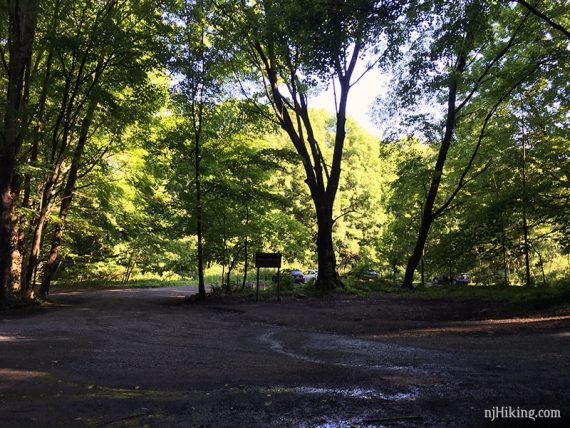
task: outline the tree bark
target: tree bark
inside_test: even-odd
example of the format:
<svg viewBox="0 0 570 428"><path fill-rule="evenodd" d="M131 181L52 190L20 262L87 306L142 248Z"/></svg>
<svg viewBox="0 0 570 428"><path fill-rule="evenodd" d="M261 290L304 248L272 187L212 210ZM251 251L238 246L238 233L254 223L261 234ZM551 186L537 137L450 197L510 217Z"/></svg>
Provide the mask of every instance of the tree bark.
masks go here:
<svg viewBox="0 0 570 428"><path fill-rule="evenodd" d="M22 119L22 103L26 70L30 64L35 33L38 4L38 0L21 0L8 3L9 15L9 34L8 39L9 61L7 68L7 84L6 97L0 154L0 305L8 299L9 288L8 283L11 276L12 214L13 197L11 187L17 161L16 157L19 149L18 144L18 133L22 131L21 126L26 126Z"/></svg>
<svg viewBox="0 0 570 428"><path fill-rule="evenodd" d="M329 291L333 289L337 286L342 286L336 270L336 256L334 250L332 235L332 228L333 224L332 217L332 211L326 204L322 204L317 207L317 243L318 275L316 285L317 289L323 292Z"/></svg>
<svg viewBox="0 0 570 428"><path fill-rule="evenodd" d="M443 169L453 138L457 112L456 108L457 88L458 86L457 79L453 79L449 86L448 99L447 116L444 136L439 151L431 182L422 211L420 227L415 246L408 260L403 282L403 287L408 288L413 288L413 282L414 274L422 256L429 231L434 219L433 215L435 202L443 174ZM457 70L460 74L464 70L466 63L466 56L460 56L458 63Z"/></svg>
<svg viewBox="0 0 570 428"><path fill-rule="evenodd" d="M530 254L529 231L527 219L527 182L526 159L526 137L523 130L523 135L522 139L523 145L522 168L522 215L523 227L524 245L525 267L525 275L526 279L525 284L528 288L532 286L532 280L530 268Z"/></svg>
<svg viewBox="0 0 570 428"><path fill-rule="evenodd" d="M47 98L51 80L53 60L53 50L51 45L47 55L45 68L45 72L37 106L37 112L35 116L36 124L32 133L30 155L28 161L32 167L36 167L38 160L38 147L44 131L44 121ZM19 233L17 246L13 252L12 287L15 290L20 290L24 281L24 274L26 270L27 258L22 255L30 252L26 249L25 240L25 230L22 226L23 218L19 219ZM24 177L24 184L22 206L26 208L31 208L32 204L31 200L32 186L32 173L26 173ZM51 26L50 35L55 32L57 20L59 15L59 7L60 3L59 0L56 4Z"/></svg>
<svg viewBox="0 0 570 428"><path fill-rule="evenodd" d="M11 292L16 294L20 292L21 288L22 262L21 242L22 230L20 222L16 220L12 225L11 260L11 269L9 281L9 288Z"/></svg>
<svg viewBox="0 0 570 428"><path fill-rule="evenodd" d="M466 166L460 179L459 183L443 205L435 212L434 206L443 173L443 169L455 130L456 115L471 99L492 69L512 47L519 32L523 27L530 13L529 11L522 19L508 41L489 62L471 89L460 104L456 107L458 83L466 68L468 52L459 52L454 72L450 76L451 82L449 87L447 116L444 137L439 152L423 212L417 241L408 261L404 278L403 287L412 289L414 273L420 260L431 225L436 218L443 213L466 183L466 176L473 166L473 162L480 148L485 131L490 119L500 105L514 89L524 82L528 75L518 81L506 92L500 98L486 116L477 143L469 161ZM465 35L465 43L474 36L468 31ZM486 171L484 167L481 172Z"/></svg>
<svg viewBox="0 0 570 428"><path fill-rule="evenodd" d="M290 89L292 102L286 100L281 92L279 78L280 74L276 68L276 61L271 43L265 49L260 42L255 42L255 48L270 86L270 95L274 111L282 128L288 135L302 161L306 176L305 181L309 188L316 212L318 232L317 236L318 278L314 286L322 292L327 292L338 286L343 286L337 273L336 260L332 237L333 225L332 212L340 180L342 157L346 132L346 112L348 96L351 86L350 82L360 51L360 44L356 42L348 62L343 66L337 64L336 73L340 88L336 117L336 132L330 173L314 134L308 108L306 96L298 85L299 77L293 64L289 64L289 69L285 74L291 73Z"/></svg>
<svg viewBox="0 0 570 428"><path fill-rule="evenodd" d="M201 160L201 149L200 145L201 133L199 129L195 131L195 144L194 148L195 164L195 179L196 201L196 223L198 263L198 284L199 298L203 301L206 297L204 278L204 267L203 244L203 205L201 183L201 172L200 168ZM198 127L201 128L201 123Z"/></svg>
<svg viewBox="0 0 570 428"><path fill-rule="evenodd" d="M30 246L29 253L26 260L26 269L25 267L22 283L22 290L21 290L23 297L29 298L33 297L33 293L34 285L33 281L34 273L38 265L43 235L44 227L51 212L51 205L49 200L46 200L46 205L42 207L36 219L34 230Z"/></svg>
<svg viewBox="0 0 570 428"><path fill-rule="evenodd" d="M49 217L52 207L53 190L59 183L67 147L77 122L77 116L84 106L84 101L88 99L91 92L104 71L103 62L103 57L99 58L98 66L94 72L83 101L77 102L83 82L87 82L84 75L85 67L89 57L89 49L82 52L81 60L67 71L65 78L65 83L61 105L53 128L51 140L51 151L49 159L50 165L50 171L42 187L40 208L36 220L22 283L22 291L25 296L32 297L34 285L32 279L38 266L44 227ZM74 51L74 55L79 56L79 47Z"/></svg>
<svg viewBox="0 0 570 428"><path fill-rule="evenodd" d="M562 25L558 23L553 21L550 17L541 12L534 6L530 4L524 0L510 0L515 1L527 9L536 16L548 24L548 25L564 34L568 38L570 39L570 31ZM537 4L539 2L534 2Z"/></svg>
<svg viewBox="0 0 570 428"><path fill-rule="evenodd" d="M85 146L88 140L89 131L97 105L96 101L92 99L89 104L87 111L81 126L79 138L74 152L70 169L60 205L58 221L55 225L49 255L45 267L39 294L40 298L44 299L48 296L51 282L56 270L58 257L61 246L64 230L65 222L70 210L81 161Z"/></svg>
<svg viewBox="0 0 570 428"><path fill-rule="evenodd" d="M247 281L248 267L248 256L249 258L248 251L248 236L249 214L249 208L246 201L246 215L245 222L246 229L244 247L244 271L242 283L242 290L245 289L246 281Z"/></svg>

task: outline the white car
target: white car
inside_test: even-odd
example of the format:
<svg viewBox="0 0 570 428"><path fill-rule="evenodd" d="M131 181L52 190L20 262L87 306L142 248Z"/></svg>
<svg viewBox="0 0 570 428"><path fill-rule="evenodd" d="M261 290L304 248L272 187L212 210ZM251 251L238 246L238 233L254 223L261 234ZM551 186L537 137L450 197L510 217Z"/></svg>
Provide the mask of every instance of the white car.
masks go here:
<svg viewBox="0 0 570 428"><path fill-rule="evenodd" d="M312 269L310 269L305 272L305 282L307 282L313 279L316 279L318 275L318 270Z"/></svg>

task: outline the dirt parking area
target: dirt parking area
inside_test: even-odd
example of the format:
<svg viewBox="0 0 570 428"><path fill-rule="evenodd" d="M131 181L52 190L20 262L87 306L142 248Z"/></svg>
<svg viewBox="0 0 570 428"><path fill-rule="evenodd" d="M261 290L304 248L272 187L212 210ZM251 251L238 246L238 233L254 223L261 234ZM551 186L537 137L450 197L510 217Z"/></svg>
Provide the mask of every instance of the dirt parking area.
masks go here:
<svg viewBox="0 0 570 428"><path fill-rule="evenodd" d="M171 287L86 291L62 291L52 294L51 303L29 313L0 315L0 426L11 427L171 427L295 427L502 426L569 426L570 407L570 314L567 309L517 317L505 312L496 304L475 300L425 299L387 295L367 298L350 296L296 299L291 297L279 302L264 302L212 300L204 304L186 304L184 297L196 291L191 287ZM539 410L559 410L562 419L538 418ZM491 420L484 410L508 417ZM516 418L534 410L533 418Z"/></svg>

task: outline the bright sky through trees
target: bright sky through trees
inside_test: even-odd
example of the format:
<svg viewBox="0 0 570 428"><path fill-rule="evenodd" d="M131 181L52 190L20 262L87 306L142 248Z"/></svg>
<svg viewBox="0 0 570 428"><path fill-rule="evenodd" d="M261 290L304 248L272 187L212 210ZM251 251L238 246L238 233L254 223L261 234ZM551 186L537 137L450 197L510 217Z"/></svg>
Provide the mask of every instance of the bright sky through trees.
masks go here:
<svg viewBox="0 0 570 428"><path fill-rule="evenodd" d="M386 95L387 87L390 77L389 75L376 68L374 68L366 73L354 86L351 91L348 102L348 116L354 118L366 131L375 136L381 137L382 133L378 126L374 124L371 118L372 107L377 97ZM320 93L309 102L313 108L325 108L329 114L333 115L335 112L334 93L331 84L328 88ZM363 61L358 64L355 72L355 76L359 76L364 72L366 63L367 62Z"/></svg>

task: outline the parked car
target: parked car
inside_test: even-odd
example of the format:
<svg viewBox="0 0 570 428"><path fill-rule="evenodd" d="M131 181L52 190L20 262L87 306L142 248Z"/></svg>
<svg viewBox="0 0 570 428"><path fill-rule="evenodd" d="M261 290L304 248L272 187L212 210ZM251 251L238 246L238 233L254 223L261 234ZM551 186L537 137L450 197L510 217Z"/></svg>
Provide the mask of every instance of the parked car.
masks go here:
<svg viewBox="0 0 570 428"><path fill-rule="evenodd" d="M455 283L461 285L465 285L469 284L470 280L470 278L468 274L464 273L461 273L454 278Z"/></svg>
<svg viewBox="0 0 570 428"><path fill-rule="evenodd" d="M441 275L433 277L433 284L437 286L438 285L442 285L447 284L448 286L451 282L451 285L465 285L469 284L470 278L468 274L464 273L462 273L450 278L450 275Z"/></svg>
<svg viewBox="0 0 570 428"><path fill-rule="evenodd" d="M301 270L297 269L293 269L289 271L289 274L294 278L294 282L297 283L304 283L306 279L304 274Z"/></svg>
<svg viewBox="0 0 570 428"><path fill-rule="evenodd" d="M315 281L318 276L318 270L314 269L310 269L306 271L304 275L305 281L306 282L307 282L314 279L315 279Z"/></svg>
<svg viewBox="0 0 570 428"><path fill-rule="evenodd" d="M290 269L292 270L287 270L283 271L283 275L288 275L292 277L294 282L298 284L304 283L305 281L305 276L303 272L301 270L297 269ZM279 278L277 274L272 276L272 280L273 282L277 282Z"/></svg>

